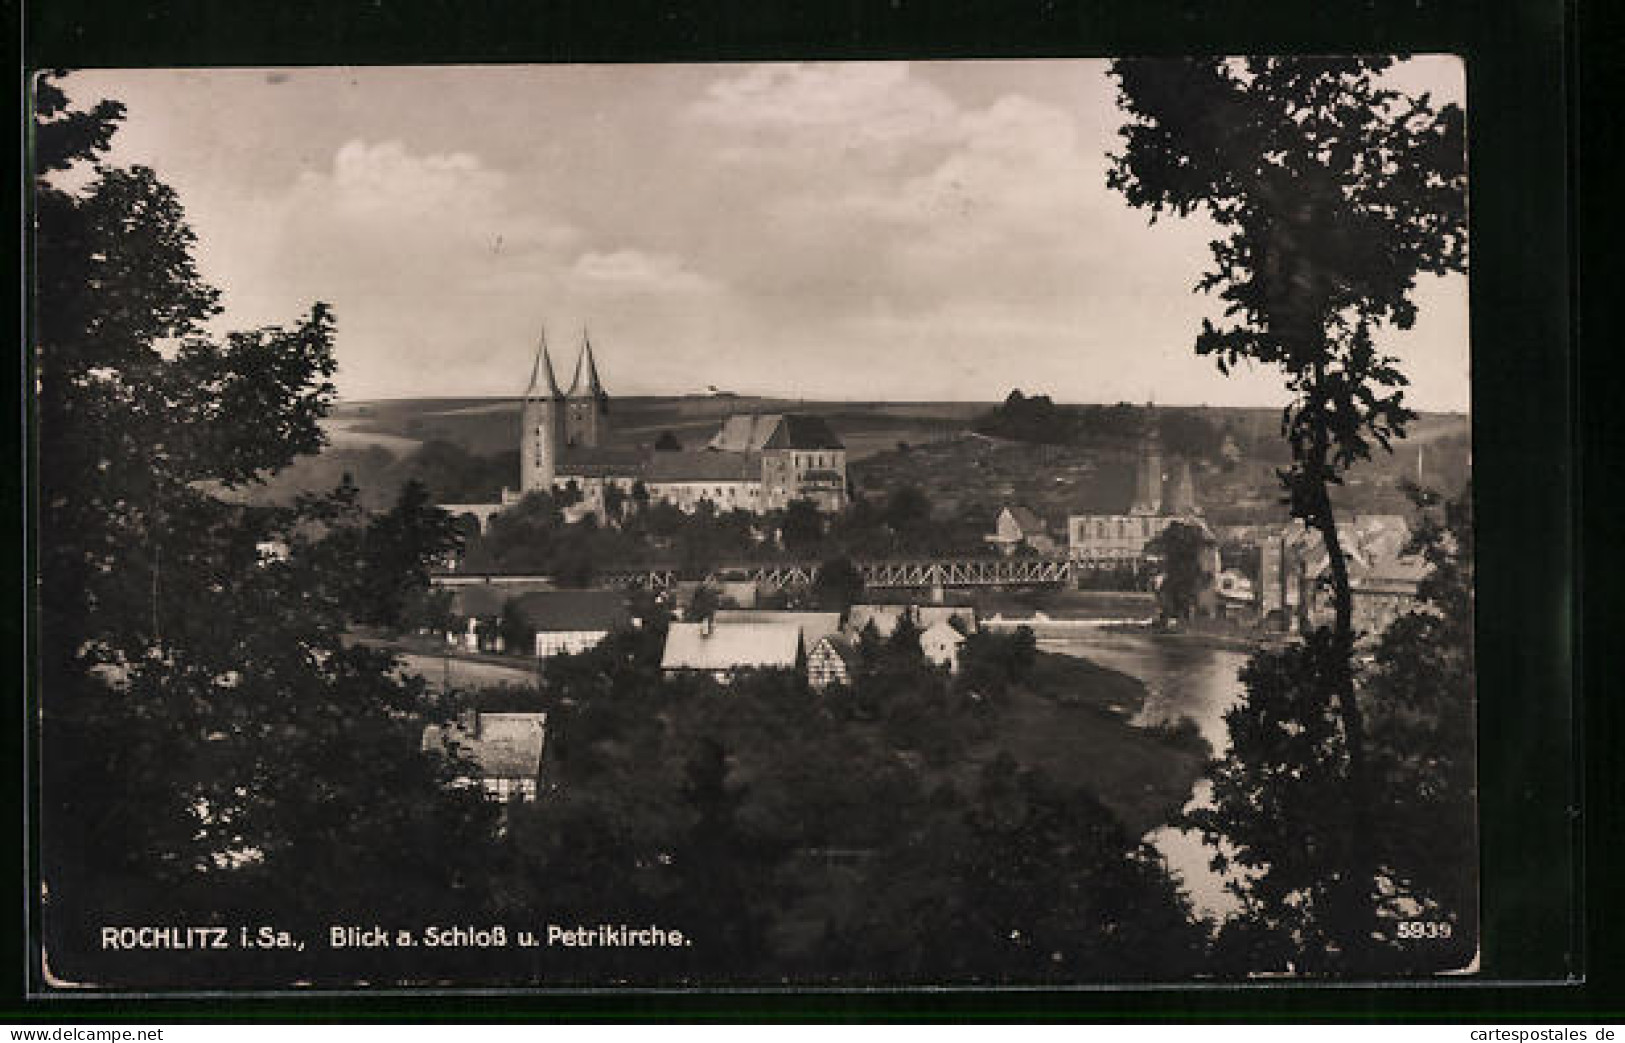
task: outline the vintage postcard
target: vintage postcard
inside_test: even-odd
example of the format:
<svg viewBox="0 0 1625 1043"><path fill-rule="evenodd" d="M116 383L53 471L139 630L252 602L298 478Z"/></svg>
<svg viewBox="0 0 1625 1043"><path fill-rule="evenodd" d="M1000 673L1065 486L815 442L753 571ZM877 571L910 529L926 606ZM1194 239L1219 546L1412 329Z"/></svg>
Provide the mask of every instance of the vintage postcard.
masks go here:
<svg viewBox="0 0 1625 1043"><path fill-rule="evenodd" d="M977 987L1415 978L1474 972L1479 943L1464 68L1452 55L1194 59L81 70L33 79L31 290L38 506L35 988L42 992L426 988Z"/></svg>

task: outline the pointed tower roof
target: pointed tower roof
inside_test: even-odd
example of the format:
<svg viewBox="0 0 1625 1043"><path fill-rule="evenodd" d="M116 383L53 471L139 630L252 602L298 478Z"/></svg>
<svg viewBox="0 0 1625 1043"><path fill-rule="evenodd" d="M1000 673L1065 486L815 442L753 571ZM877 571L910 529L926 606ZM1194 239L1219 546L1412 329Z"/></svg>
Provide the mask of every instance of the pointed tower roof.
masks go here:
<svg viewBox="0 0 1625 1043"><path fill-rule="evenodd" d="M595 398L603 398L607 396L602 386L596 366L589 337L584 326L583 334L585 358L588 372L589 390Z"/></svg>
<svg viewBox="0 0 1625 1043"><path fill-rule="evenodd" d="M524 397L528 400L537 397L539 377L545 372L548 394L555 398L561 396L549 355L544 329L540 337L531 375Z"/></svg>
<svg viewBox="0 0 1625 1043"><path fill-rule="evenodd" d="M566 396L571 398L584 397L594 398L601 404L607 402L608 397L601 384L592 352L590 340L585 326L583 332L583 346L577 360ZM582 380L584 365L586 370L587 385L583 389Z"/></svg>

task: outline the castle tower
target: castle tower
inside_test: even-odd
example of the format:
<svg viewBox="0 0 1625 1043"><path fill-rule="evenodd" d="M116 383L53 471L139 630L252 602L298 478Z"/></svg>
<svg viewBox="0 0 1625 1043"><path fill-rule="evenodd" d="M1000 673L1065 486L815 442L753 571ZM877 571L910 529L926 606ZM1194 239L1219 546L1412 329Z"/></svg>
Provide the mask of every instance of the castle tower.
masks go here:
<svg viewBox="0 0 1625 1043"><path fill-rule="evenodd" d="M1196 501L1192 472L1189 461L1181 459L1176 470L1172 488L1164 507L1167 514L1180 517L1192 517L1201 512Z"/></svg>
<svg viewBox="0 0 1625 1043"><path fill-rule="evenodd" d="M520 494L536 491L551 491L555 482L560 447L564 444L564 396L559 389L548 352L544 332L539 343L529 383L522 401L520 451L521 463Z"/></svg>
<svg viewBox="0 0 1625 1043"><path fill-rule="evenodd" d="M578 358L569 390L564 394L564 445L594 447L602 445L608 439L608 397L601 384L592 351L589 336L584 328L582 350ZM586 383L583 387L583 366L585 370Z"/></svg>
<svg viewBox="0 0 1625 1043"><path fill-rule="evenodd" d="M1147 405L1148 416L1146 429L1142 437L1136 480L1135 496L1129 513L1133 515L1156 515L1162 512L1163 498L1163 465L1160 433Z"/></svg>

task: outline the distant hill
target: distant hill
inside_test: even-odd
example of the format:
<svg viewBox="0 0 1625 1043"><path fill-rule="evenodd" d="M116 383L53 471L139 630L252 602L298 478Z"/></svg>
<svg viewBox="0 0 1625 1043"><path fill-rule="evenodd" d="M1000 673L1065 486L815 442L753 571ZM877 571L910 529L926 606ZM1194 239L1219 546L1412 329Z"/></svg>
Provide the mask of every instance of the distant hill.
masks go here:
<svg viewBox="0 0 1625 1043"><path fill-rule="evenodd" d="M972 434L1009 402L849 402L718 395L612 398L613 444L620 447L650 446L668 431L687 449L701 445L713 435L722 417L733 412L802 412L823 414L848 446L852 481L869 496L906 484L918 485L942 511L1022 502L1059 521L1067 514L1126 510L1145 407L1052 405L1067 421L1060 429L1005 429L1018 437ZM519 402L512 398L424 398L341 402L326 423L332 445L318 458L305 458L254 495L276 499L332 485L349 473L371 504L384 504L409 477L424 480L442 501L492 501L503 486L517 484ZM1156 407L1168 458L1191 458L1199 501L1216 522L1283 518L1275 469L1288 461L1277 409L1240 407ZM1392 455L1383 453L1355 471L1335 496L1345 510L1405 511L1401 481L1416 478L1419 453L1424 484L1458 489L1467 476L1471 424L1464 414L1424 414ZM1240 459L1229 459L1220 451L1227 438L1235 443Z"/></svg>

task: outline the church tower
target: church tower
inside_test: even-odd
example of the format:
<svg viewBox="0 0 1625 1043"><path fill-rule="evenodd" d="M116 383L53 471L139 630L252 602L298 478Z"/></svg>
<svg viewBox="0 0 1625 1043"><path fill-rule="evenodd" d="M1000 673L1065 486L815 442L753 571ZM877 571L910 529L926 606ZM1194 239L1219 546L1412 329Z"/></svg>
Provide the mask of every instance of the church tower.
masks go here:
<svg viewBox="0 0 1625 1043"><path fill-rule="evenodd" d="M520 492L549 491L554 487L560 448L564 444L565 402L556 380L547 347L544 331L538 346L529 383L522 402L520 452L521 463Z"/></svg>
<svg viewBox="0 0 1625 1043"><path fill-rule="evenodd" d="M564 394L564 446L598 447L608 441L608 397L600 381L587 331L583 329L583 349L578 358L569 390ZM583 368L585 368L585 386L583 386Z"/></svg>
<svg viewBox="0 0 1625 1043"><path fill-rule="evenodd" d="M1175 477L1165 507L1165 513L1179 517L1191 517L1202 513L1197 503L1191 467L1188 460L1181 459L1175 471Z"/></svg>
<svg viewBox="0 0 1625 1043"><path fill-rule="evenodd" d="M1137 470L1135 496L1129 513L1134 516L1161 514L1163 503L1163 470L1162 449L1159 430L1148 404L1146 429L1143 433Z"/></svg>

